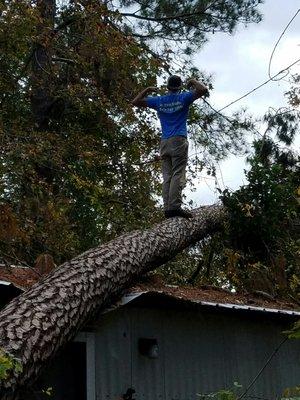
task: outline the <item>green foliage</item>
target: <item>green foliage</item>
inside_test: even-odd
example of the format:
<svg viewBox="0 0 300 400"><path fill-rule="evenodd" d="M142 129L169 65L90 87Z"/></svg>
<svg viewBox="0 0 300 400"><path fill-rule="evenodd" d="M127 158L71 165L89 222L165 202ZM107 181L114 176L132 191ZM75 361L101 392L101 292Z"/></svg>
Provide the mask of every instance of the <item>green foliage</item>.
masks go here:
<svg viewBox="0 0 300 400"><path fill-rule="evenodd" d="M228 287L228 281L226 273L224 270L225 261L223 240L224 236L224 232L220 232L211 237L209 236L196 245L177 255L175 259L170 261L165 265L157 270L156 274L162 276L164 281L170 284L177 285L191 285L196 286L209 285L223 287Z"/></svg>
<svg viewBox="0 0 300 400"><path fill-rule="evenodd" d="M283 398L280 400L300 400L300 386L297 386L292 388L288 388L284 391L283 395Z"/></svg>
<svg viewBox="0 0 300 400"><path fill-rule="evenodd" d="M292 76L292 86L290 90L286 93L286 95L288 98L290 105L296 107L300 105L300 74L296 74Z"/></svg>
<svg viewBox="0 0 300 400"><path fill-rule="evenodd" d="M232 388L228 389L222 389L216 392L208 394L200 394L196 395L198 396L200 400L212 400L210 399L219 400L237 400L241 397L238 393L241 388L242 390L242 384L241 386L238 382L234 382L234 384ZM283 396L280 400L300 400L300 387L296 387L292 388L288 388L283 392Z"/></svg>
<svg viewBox="0 0 300 400"><path fill-rule="evenodd" d="M288 334L289 338L292 339L300 339L300 320L295 323L294 324L291 330L284 333Z"/></svg>
<svg viewBox="0 0 300 400"><path fill-rule="evenodd" d="M11 373L15 373L17 374L21 372L22 372L22 366L19 360L7 353L6 353L0 349L0 381L3 380L7 379Z"/></svg>
<svg viewBox="0 0 300 400"><path fill-rule="evenodd" d="M214 393L206 394L205 395L199 394L198 395L201 400L208 400L212 399L217 400L237 400L238 398L238 392L242 387L238 382L234 382L234 384L232 388L228 389L222 389Z"/></svg>
<svg viewBox="0 0 300 400"><path fill-rule="evenodd" d="M250 169L245 173L248 183L232 194L226 189L221 196L224 204L230 212L230 220L228 228L229 248L227 252L230 269L229 277L238 288L264 290L272 294L293 292L296 297L299 292L299 247L300 243L297 228L294 224L299 217L299 157L289 149L280 147L280 142L288 145L292 143L297 127L297 121L294 116L286 115L269 124L268 130L275 128L279 142L266 135L253 143L254 154L248 158Z"/></svg>
<svg viewBox="0 0 300 400"><path fill-rule="evenodd" d="M130 6L137 13L127 13L129 19L131 23L143 21L134 32L137 35L141 35L147 38L155 38L163 40L170 39L176 41L176 47L184 49L186 54L189 54L200 47L207 39L207 33L215 33L220 32L233 33L238 23L242 22L246 25L251 22L260 22L261 16L257 8L262 2L262 0L244 0L225 2L206 0L187 1L178 3L176 0L157 0L150 4L146 2L140 3L130 0L121 0L120 5L126 7ZM128 30L132 32L132 25L125 21Z"/></svg>
<svg viewBox="0 0 300 400"><path fill-rule="evenodd" d="M42 393L49 397L51 397L53 393L53 389L52 387L48 387L47 389L42 390Z"/></svg>
<svg viewBox="0 0 300 400"><path fill-rule="evenodd" d="M151 219L156 202L151 196L159 192L158 165L148 163L152 158L157 145L156 133L147 120L134 113L128 101L141 80L146 84L159 73L160 63L139 47L132 38L128 38L104 22L107 13L99 6L81 8L78 3L62 10L57 16L57 25L69 17L80 18L68 28L48 37L45 32L36 32L40 19L37 8L28 6L28 2L11 2L0 21L2 40L8 42L7 54L2 53L1 68L5 69L11 80L10 85L5 74L1 79L2 112L0 125L1 143L1 216L5 217L8 233L2 237L1 247L4 252L31 263L38 254L47 252L53 255L57 264L100 241L105 241L125 230L146 226ZM32 95L35 95L30 65L34 62L36 42L42 43L48 53L72 62L59 61L44 65L39 77L42 90L47 84L47 95L51 104L44 116L43 129L38 128L32 114ZM132 135L137 131L141 132L138 141ZM17 35L22 36L22 41L17 40ZM28 56L31 63L25 65ZM111 21L116 20L112 12Z"/></svg>
<svg viewBox="0 0 300 400"><path fill-rule="evenodd" d="M159 137L152 113L133 109L129 101L142 87L154 85L158 76L164 77L175 52L168 38L192 41L193 48L204 42L213 30L231 32L239 22L257 22L260 18L257 8L259 0L232 2L225 5L188 1L175 7L172 0L157 1L140 6L137 2L121 2L121 7L115 7L114 2L90 2L84 1L52 3L52 10L24 0L1 1L0 18L0 108L0 224L5 227L0 234L0 251L14 262L25 261L31 265L39 254L50 253L57 264L100 242L104 242L125 231L150 226L159 219L159 210L157 200L161 193L160 166L156 159ZM203 123L200 106L196 106L192 112L192 126L194 141L205 148L202 159L196 158L191 161L191 172L195 174L196 166L213 165L214 161L226 157L231 148L237 148L245 131L243 124L234 127L205 110L207 117ZM180 72L186 78L200 73L188 62ZM161 55L155 53L151 46L153 37L164 42ZM140 9L140 17L123 15L129 5ZM194 13L186 18L169 18L175 9L180 13ZM204 13L203 6L208 7Z"/></svg>

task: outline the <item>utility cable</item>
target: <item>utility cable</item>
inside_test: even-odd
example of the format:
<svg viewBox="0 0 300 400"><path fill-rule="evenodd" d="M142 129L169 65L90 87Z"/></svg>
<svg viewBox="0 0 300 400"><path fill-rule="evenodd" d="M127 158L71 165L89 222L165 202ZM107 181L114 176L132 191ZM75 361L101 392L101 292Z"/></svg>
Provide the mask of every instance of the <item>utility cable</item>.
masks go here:
<svg viewBox="0 0 300 400"><path fill-rule="evenodd" d="M266 368L277 353L279 350L288 339L288 337L285 337L276 348L269 357L263 366L247 387L243 393L239 396L238 396L237 400L242 400L240 399L245 398L246 395L250 389L256 382Z"/></svg>
<svg viewBox="0 0 300 400"><path fill-rule="evenodd" d="M235 121L226 116L220 112L222 110L217 110L204 98L201 99L215 112L215 113L219 115L230 123L232 124L236 122Z"/></svg>
<svg viewBox="0 0 300 400"><path fill-rule="evenodd" d="M229 117L223 114L219 111L214 108L209 102L204 99L203 99L206 104L217 114L219 115L231 124L240 123L236 120L233 120L229 118ZM263 137L263 133L262 135L256 128L252 127L250 127L249 130L256 134L257 134L262 137Z"/></svg>
<svg viewBox="0 0 300 400"><path fill-rule="evenodd" d="M300 11L300 7L297 11L286 26L285 28L279 37L272 51L269 62L268 69L268 75L271 80L276 81L285 78L283 77L279 79L273 79L275 78L271 76L271 65L273 57L277 47L285 33Z"/></svg>
<svg viewBox="0 0 300 400"><path fill-rule="evenodd" d="M251 94L265 85L271 81L279 75L286 71L293 66L299 62L300 62L300 58L299 58L291 64L280 71L276 74L274 75L266 81L259 85L253 89L249 91L240 97L236 99L220 109L220 110L217 111L220 112L234 104ZM282 76L282 78L280 80L284 78Z"/></svg>

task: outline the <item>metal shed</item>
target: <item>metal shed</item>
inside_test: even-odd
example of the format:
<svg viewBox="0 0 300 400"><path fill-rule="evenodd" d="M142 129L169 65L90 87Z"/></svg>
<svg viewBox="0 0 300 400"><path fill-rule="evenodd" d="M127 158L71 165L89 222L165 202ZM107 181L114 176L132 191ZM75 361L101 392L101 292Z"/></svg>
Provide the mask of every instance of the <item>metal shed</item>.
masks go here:
<svg viewBox="0 0 300 400"><path fill-rule="evenodd" d="M53 400L114 400L129 397L123 396L131 387L136 391L133 397L137 400L194 400L199 399L198 395L232 387L235 381L246 388L272 354L274 355L262 374L244 398L272 400L279 398L285 388L300 385L300 341L290 340L286 342L275 352L284 337L282 332L290 327L291 323L300 318L300 312L287 310L189 299L183 299L164 293L150 291L135 293L125 296L119 304L99 316L77 336L75 340L46 371L39 383L40 387L53 387ZM68 374L62 374L62 365L68 366Z"/></svg>

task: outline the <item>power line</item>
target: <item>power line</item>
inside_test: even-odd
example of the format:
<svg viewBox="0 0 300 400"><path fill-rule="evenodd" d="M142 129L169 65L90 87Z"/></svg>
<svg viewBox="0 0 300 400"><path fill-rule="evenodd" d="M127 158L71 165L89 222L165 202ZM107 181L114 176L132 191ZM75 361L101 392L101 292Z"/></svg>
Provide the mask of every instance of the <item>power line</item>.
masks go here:
<svg viewBox="0 0 300 400"><path fill-rule="evenodd" d="M275 114L271 117L267 128L263 134L260 132L253 126L249 126L248 130L252 131L255 134L259 135L262 139L263 140L265 140L266 134L270 127L270 121L275 119L278 116L283 115L287 113L290 113L297 110L293 109L288 109L284 111L280 112L281 108L276 111L275 109ZM211 105L211 104L204 99L203 99L206 103L214 112L222 117L232 124L239 123L237 120L232 120L228 117L221 113L212 106Z"/></svg>
<svg viewBox="0 0 300 400"><path fill-rule="evenodd" d="M279 37L274 47L270 57L268 68L268 75L270 79L276 81L281 80L279 79L273 79L275 78L271 76L271 65L274 54L278 45L285 33L289 27L300 11L300 9L297 10L297 11L286 26L285 28Z"/></svg>
<svg viewBox="0 0 300 400"><path fill-rule="evenodd" d="M222 110L216 110L204 97L202 100L217 114L219 115L230 123L232 124L236 122L235 121L226 116L220 112Z"/></svg>
<svg viewBox="0 0 300 400"><path fill-rule="evenodd" d="M265 369L269 364L273 358L277 353L279 350L288 339L288 337L285 337L279 344L269 357L266 362L253 379L242 394L236 399L238 400L242 400L240 399L245 398L246 395L250 389L255 383L261 375Z"/></svg>
<svg viewBox="0 0 300 400"><path fill-rule="evenodd" d="M272 51L269 62L268 69L268 73L269 79L256 87L235 100L231 102L219 110L218 111L220 112L244 98L251 94L265 85L271 81L278 81L283 79L286 75L278 79L274 79L280 75L284 72L289 70L289 69L300 61L300 59L298 59L291 64L280 71L276 74L272 76L270 72L272 60L276 49L281 39L300 11L300 9L298 9L285 28L278 39Z"/></svg>
<svg viewBox="0 0 300 400"><path fill-rule="evenodd" d="M220 109L220 110L217 111L220 112L232 105L251 94L265 85L271 81L275 79L274 78L286 71L293 66L299 62L300 62L300 58L299 58L291 64L280 71L276 74L274 75L266 81L259 85L253 89L249 91L240 97L236 99ZM280 78L283 79L283 78L284 77Z"/></svg>
<svg viewBox="0 0 300 400"><path fill-rule="evenodd" d="M217 114L219 115L226 120L231 124L240 123L236 120L233 120L228 117L220 112L221 111L216 110L209 102L204 99L203 99L206 104ZM254 133L258 134L259 136L263 137L263 133L262 135L257 129L253 127L249 127L249 130L253 132Z"/></svg>

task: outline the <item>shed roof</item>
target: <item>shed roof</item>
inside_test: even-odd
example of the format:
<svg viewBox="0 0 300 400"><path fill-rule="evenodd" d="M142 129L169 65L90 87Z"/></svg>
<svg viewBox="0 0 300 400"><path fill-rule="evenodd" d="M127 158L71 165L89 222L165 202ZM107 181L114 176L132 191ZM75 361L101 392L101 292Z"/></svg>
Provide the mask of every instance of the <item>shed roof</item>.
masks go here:
<svg viewBox="0 0 300 400"><path fill-rule="evenodd" d="M21 266L10 265L10 266L0 263L0 281L6 282L24 291L29 288L40 279L41 275L36 271L32 268Z"/></svg>
<svg viewBox="0 0 300 400"><path fill-rule="evenodd" d="M283 317L300 317L300 309L299 305L288 301L276 299L265 298L263 293L260 295L232 293L228 290L203 284L201 287L195 287L167 285L153 281L149 281L138 284L128 290L121 299L103 312L108 312L128 304L132 305L161 307L182 308L201 307L201 308L218 310L220 312L233 311L237 311L261 313L267 313L274 316L279 315Z"/></svg>
<svg viewBox="0 0 300 400"><path fill-rule="evenodd" d="M262 311L266 312L300 316L300 306L293 302L287 300L268 298L268 294L258 293L254 294L246 293L234 293L222 288L204 285L198 287L167 285L160 280L154 277L150 277L130 288L128 290L124 297L111 308L115 308L131 302L141 296L145 299L145 294L148 294L148 300L154 300L155 296L169 298L183 302L187 302L210 307L217 307L221 309L226 309L252 311ZM29 288L41 278L40 274L33 269L21 266L7 266L0 263L0 291L2 286L9 284L24 291Z"/></svg>
<svg viewBox="0 0 300 400"><path fill-rule="evenodd" d="M206 301L193 298L191 299L184 297L178 297L173 294L171 295L162 291L148 291L144 292L127 293L122 299L104 312L107 312L119 307L129 304L136 306L162 308L182 309L191 308L189 309L201 308L201 310L206 310L225 313L226 312L232 312L236 311L245 313L245 312L253 314L261 314L266 313L271 317L289 317L287 318L296 317L297 320L300 316L300 310L289 309L285 308L278 308L262 306L255 306L246 304L230 303L211 301Z"/></svg>
<svg viewBox="0 0 300 400"><path fill-rule="evenodd" d="M167 285L154 279L150 279L136 285L130 290L133 292L156 292L165 294L175 298L196 302L223 304L252 307L257 307L269 309L283 310L300 311L300 307L297 303L285 299L275 298L268 294L263 292L257 291L254 293L242 292L244 293L238 293L219 287L208 285L201 285L197 287L185 286Z"/></svg>

